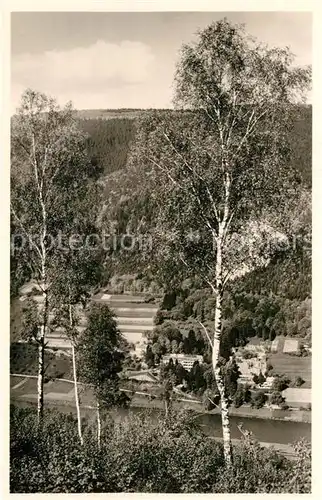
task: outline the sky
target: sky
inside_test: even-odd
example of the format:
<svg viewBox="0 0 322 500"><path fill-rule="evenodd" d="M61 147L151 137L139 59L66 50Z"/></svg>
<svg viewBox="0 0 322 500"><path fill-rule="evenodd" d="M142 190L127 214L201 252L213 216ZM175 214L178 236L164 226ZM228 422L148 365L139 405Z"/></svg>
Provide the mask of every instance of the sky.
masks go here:
<svg viewBox="0 0 322 500"><path fill-rule="evenodd" d="M234 23L244 23L248 32L262 42L276 46L289 46L296 57L295 63L299 65L312 64L312 45L311 13L295 12L200 12L121 13L95 12L13 12L11 16L11 107L13 113L19 104L22 92L29 87L55 97L62 106L71 99L76 109L139 108L172 108L173 77L182 44L195 40L197 30L205 27L213 21L226 17Z"/></svg>

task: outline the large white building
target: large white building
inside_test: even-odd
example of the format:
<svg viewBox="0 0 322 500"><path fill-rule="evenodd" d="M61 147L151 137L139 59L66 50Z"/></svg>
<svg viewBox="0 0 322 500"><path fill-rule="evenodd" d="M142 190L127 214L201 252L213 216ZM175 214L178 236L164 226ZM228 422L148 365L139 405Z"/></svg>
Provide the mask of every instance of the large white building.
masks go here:
<svg viewBox="0 0 322 500"><path fill-rule="evenodd" d="M174 354L167 354L169 355L164 355L162 358L162 363L164 364L168 364L170 360L170 357L174 362L177 360L182 365L185 370L190 371L192 368L195 362L198 361L200 365L203 361L203 356L199 355Z"/></svg>

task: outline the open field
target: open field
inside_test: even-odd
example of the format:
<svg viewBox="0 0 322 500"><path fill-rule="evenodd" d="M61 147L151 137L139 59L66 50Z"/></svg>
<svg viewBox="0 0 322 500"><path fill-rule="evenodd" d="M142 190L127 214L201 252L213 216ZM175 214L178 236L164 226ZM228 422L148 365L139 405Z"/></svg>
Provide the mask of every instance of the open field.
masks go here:
<svg viewBox="0 0 322 500"><path fill-rule="evenodd" d="M269 357L269 361L273 367L273 372L277 374L284 374L290 378L293 382L299 375L306 382L300 387L306 388L310 388L312 376L311 371L311 357L304 357L292 356L288 354L280 353L272 353Z"/></svg>
<svg viewBox="0 0 322 500"><path fill-rule="evenodd" d="M38 346L25 343L12 343L10 347L10 369L11 373L21 373L29 375L36 375L38 367ZM60 350L60 355L50 350L46 349L45 352L45 377L54 378L68 377L72 374L71 357L67 355L63 355Z"/></svg>

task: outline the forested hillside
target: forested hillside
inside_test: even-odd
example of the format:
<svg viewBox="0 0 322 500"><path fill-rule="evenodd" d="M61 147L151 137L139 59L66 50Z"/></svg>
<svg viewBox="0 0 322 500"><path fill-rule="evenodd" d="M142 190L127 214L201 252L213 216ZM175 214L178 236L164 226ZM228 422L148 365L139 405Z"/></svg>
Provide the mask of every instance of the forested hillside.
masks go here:
<svg viewBox="0 0 322 500"><path fill-rule="evenodd" d="M236 280L230 285L229 296L239 297L229 320L235 331L246 331L250 334L268 335L284 333L306 337L310 331L311 264L310 249L303 249L303 245L297 243L297 247L294 251L280 252L268 266L254 271ZM85 114L78 112L81 127L88 135L88 147L93 168L104 181L106 188L106 199L113 193L116 197L114 215L117 219L119 231L126 232L127 224L134 211L148 219L149 211L145 198L137 200L134 208L131 193L135 191L142 178L136 177L135 172L126 169L127 160L131 144L135 136L136 120L140 115L140 110L135 110L135 117L128 118L128 110L108 112L109 119L101 119L103 111L87 110ZM311 186L311 119L312 111L310 105L294 108L294 117L288 131L291 148L291 158L302 177L304 186ZM125 274L131 276L124 279L124 288L129 290L128 279L134 284L143 278L148 290L155 279L148 270L149 262L145 260L142 252L133 252L129 260L128 253L113 261L112 253L106 260L106 281L112 276ZM272 326L264 328L245 327L250 313L255 323L254 312L247 304L251 295L257 305L264 298L274 303L275 312L269 321ZM17 289L25 280L24 276L16 275L17 269L13 257L11 286L13 295L17 294ZM194 311L202 311L203 306L196 300ZM192 285L192 294L199 287ZM240 298L248 296L247 300ZM153 283L154 290L157 285ZM179 317L185 319L184 315Z"/></svg>
<svg viewBox="0 0 322 500"><path fill-rule="evenodd" d="M88 146L89 153L94 164L99 166L105 176L113 172L125 168L130 143L134 136L135 130L135 124L132 119L124 118L116 118L107 120L91 118L92 119L85 119L80 121L81 126L85 132L89 135Z"/></svg>
<svg viewBox="0 0 322 500"><path fill-rule="evenodd" d="M312 106L301 106L294 109L294 119L290 125L289 134L289 138L291 146L291 158L292 162L301 173L306 184L311 186L312 166Z"/></svg>
<svg viewBox="0 0 322 500"><path fill-rule="evenodd" d="M107 174L125 167L130 143L134 136L135 130L135 122L141 115L149 112L149 110L122 110L85 110L77 112L77 117L80 118L80 123L85 132L89 134L91 138L90 150L92 155L104 166L104 172ZM301 173L305 182L311 186L311 173L312 151L311 143L312 139L312 106L299 106L294 108L294 117L290 124L288 134L291 146L292 154L292 162Z"/></svg>
<svg viewBox="0 0 322 500"><path fill-rule="evenodd" d="M275 252L269 265L251 272L240 278L236 279L228 285L225 303L225 330L230 339L227 344L234 343L236 339L243 341L253 335L269 338L282 334L309 338L311 330L311 267L310 244L307 238L310 233L310 226L300 235L295 235L295 246ZM125 168L131 143L135 136L136 120L125 118L123 111L118 117L106 120L92 118L80 121L82 128L90 135L89 146L92 157L101 170L105 180L107 196L112 192L116 194L114 215L117 219L119 231L125 232L130 219L136 211L147 220L149 216L145 198L137 199L134 205L131 193L137 191L136 185L145 181L135 171ZM309 188L311 184L311 117L312 111L310 106L294 107L294 118L289 125L288 136L291 152L291 161L301 175L303 186ZM189 292L179 292L171 307L166 307L168 312L160 313L159 324L163 323L163 319L185 321L189 318L211 319L211 300L210 293L202 290L198 284L191 283ZM145 261L143 254L133 252L129 260L128 254L117 260L117 267L113 266L113 256L106 261L106 276L128 274L132 283L135 277L152 279L148 272L149 262ZM123 288L128 286L126 277ZM119 192L123 200L117 198Z"/></svg>

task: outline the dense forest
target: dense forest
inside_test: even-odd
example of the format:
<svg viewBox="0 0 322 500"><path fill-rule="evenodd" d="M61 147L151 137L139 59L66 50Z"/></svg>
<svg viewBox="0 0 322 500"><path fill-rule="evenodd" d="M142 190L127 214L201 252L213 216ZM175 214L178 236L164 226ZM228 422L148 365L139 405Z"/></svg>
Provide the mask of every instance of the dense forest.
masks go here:
<svg viewBox="0 0 322 500"><path fill-rule="evenodd" d="M80 124L84 131L89 134L88 145L88 150L93 164L99 166L104 176L121 169L125 168L130 143L134 136L135 130L135 122L130 119L117 118L112 120L92 119L81 120Z"/></svg>
<svg viewBox="0 0 322 500"><path fill-rule="evenodd" d="M228 283L227 292L225 296L225 335L243 342L248 338L254 335L265 338L272 338L278 335L290 335L310 339L311 325L311 266L310 243L310 220L308 225L291 245L274 252L268 265L252 271ZM135 183L142 182L127 167L127 160L131 142L135 136L136 119L124 119L120 113L119 118L104 120L95 118L80 121L81 126L89 135L88 143L91 156L103 175L107 191L116 187L116 193L124 191L124 199L116 203L117 209L114 213L118 223L119 231L125 231L131 214L136 210L141 214L148 212L143 199L137 200L134 208L132 198L128 195L129 189L135 191ZM288 130L288 138L291 153L290 160L300 174L303 186L311 187L311 126L312 110L310 106L297 106L292 111L293 117ZM188 290L178 292L171 307L162 307L156 321L159 325L166 320L185 322L190 319L212 320L213 311L211 304L214 300L201 284L192 282ZM120 290L126 289L131 291L132 283L137 287L139 282L143 284L141 290L159 292L164 288L155 282L156 276L149 270L149 262L142 258L142 253L133 252L130 259L119 254L115 268L112 253L106 261L106 279L119 279ZM310 199L303 202L310 205Z"/></svg>
<svg viewBox="0 0 322 500"><path fill-rule="evenodd" d="M306 247L307 241L296 241L296 247L275 253L267 266L257 269L230 283L225 298L226 317L225 330L227 335L244 340L254 335L267 338L283 334L309 339L311 328L311 262L310 247ZM135 136L136 126L136 119L123 118L123 112L115 118L105 119L98 118L80 119L79 124L87 135L87 146L93 170L96 176L102 178L108 192L117 180L117 192L124 187L125 194L129 187L135 188L135 177L127 175L127 160L131 144ZM118 281L118 291L129 290L134 286L136 291L146 291L153 295L162 293L163 287L154 281L155 277L149 270L149 262L142 259L142 253L132 253L131 259L118 255L116 260L113 251L105 260L105 285ZM301 175L303 184L309 187L311 183L311 119L312 111L310 106L299 106L294 109L294 117L288 131L291 148L291 159ZM189 283L190 291L179 291L171 307L162 308L156 322L160 325L164 320L186 321L193 318L204 320L212 320L211 297L209 291L203 290L201 283ZM17 294L18 288L28 277L26 270L17 266L16 257L12 255L11 272L11 291L13 296ZM129 198L124 195L124 200L118 203L115 215L118 220L119 227L125 231L128 218L128 212L133 210L133 204L129 203ZM147 211L143 199L136 203L135 209L142 212ZM138 115L140 110L135 110ZM306 234L310 233L309 227ZM95 116L94 110L91 116Z"/></svg>
<svg viewBox="0 0 322 500"><path fill-rule="evenodd" d="M104 170L104 175L125 168L131 141L134 137L136 121L141 115L150 112L145 110L133 110L137 114L132 118L124 117L126 110L116 110L112 113L108 109L105 113L109 115L108 119L101 119L104 115L104 110L86 110L85 116L78 112L80 124L84 131L90 135L89 148L91 156L95 157ZM312 142L312 106L302 106L294 107L293 114L293 119L291 120L288 132L288 140L290 141L292 156L291 155L292 162L301 174L305 183L310 186L311 184Z"/></svg>

